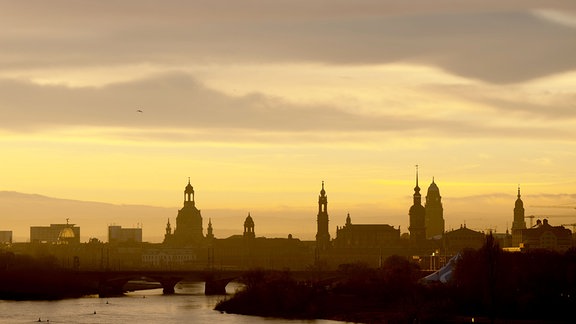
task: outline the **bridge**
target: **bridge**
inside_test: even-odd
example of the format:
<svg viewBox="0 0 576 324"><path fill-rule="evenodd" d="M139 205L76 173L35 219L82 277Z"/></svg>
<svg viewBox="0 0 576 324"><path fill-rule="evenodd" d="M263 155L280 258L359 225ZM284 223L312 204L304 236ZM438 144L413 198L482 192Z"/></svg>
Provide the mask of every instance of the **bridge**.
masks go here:
<svg viewBox="0 0 576 324"><path fill-rule="evenodd" d="M163 293L167 295L175 293L175 285L181 281L198 282L205 282L205 295L211 295L226 294L226 288L227 284L240 278L252 270L121 270L115 271L97 270L91 271L74 271L63 273L67 278L68 282L82 283L84 286L88 285L94 292L103 297L123 294L127 290L123 287L130 281L141 280L153 281L160 283L163 289ZM296 280L301 281L309 281L322 282L328 280L332 280L342 275L336 271L289 271L290 276Z"/></svg>

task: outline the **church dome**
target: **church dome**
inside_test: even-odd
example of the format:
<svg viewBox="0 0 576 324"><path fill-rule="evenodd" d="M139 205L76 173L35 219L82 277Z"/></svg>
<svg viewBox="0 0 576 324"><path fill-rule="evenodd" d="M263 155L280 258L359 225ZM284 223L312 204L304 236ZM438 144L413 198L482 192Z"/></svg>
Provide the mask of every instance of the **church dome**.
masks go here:
<svg viewBox="0 0 576 324"><path fill-rule="evenodd" d="M75 237L74 231L69 227L67 227L63 229L62 230L59 234L59 240L67 240L74 239Z"/></svg>
<svg viewBox="0 0 576 324"><path fill-rule="evenodd" d="M523 208L523 200L522 202L521 198L517 198L517 199L515 203L515 207L518 208Z"/></svg>
<svg viewBox="0 0 576 324"><path fill-rule="evenodd" d="M433 180L429 187L427 192L429 196L430 195L440 195L439 189L434 180L433 178Z"/></svg>
<svg viewBox="0 0 576 324"><path fill-rule="evenodd" d="M190 183L190 181L185 188L185 192L188 193L193 193L194 191L193 187Z"/></svg>
<svg viewBox="0 0 576 324"><path fill-rule="evenodd" d="M520 209L523 208L523 201L521 200L520 187L518 187L518 192L517 199L515 203L515 207Z"/></svg>
<svg viewBox="0 0 576 324"><path fill-rule="evenodd" d="M254 226L254 222L251 216L250 215L249 213L246 219L245 218L244 226Z"/></svg>

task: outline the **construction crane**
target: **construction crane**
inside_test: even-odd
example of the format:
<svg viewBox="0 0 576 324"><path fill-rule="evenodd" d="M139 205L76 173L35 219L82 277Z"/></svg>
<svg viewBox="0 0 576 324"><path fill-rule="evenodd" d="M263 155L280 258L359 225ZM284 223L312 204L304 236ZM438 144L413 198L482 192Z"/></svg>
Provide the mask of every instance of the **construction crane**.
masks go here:
<svg viewBox="0 0 576 324"><path fill-rule="evenodd" d="M531 206L529 207L540 208L563 208L576 209L576 206L562 205L551 205L547 206Z"/></svg>
<svg viewBox="0 0 576 324"><path fill-rule="evenodd" d="M576 215L540 215L538 216L530 215L528 216L523 217L525 218L529 218L530 220L530 228L533 227L533 222L534 218L548 218L565 217L576 217Z"/></svg>
<svg viewBox="0 0 576 324"><path fill-rule="evenodd" d="M533 221L535 217L534 215L530 215L528 216L523 217L525 218L529 218L530 220L530 228L534 227L533 226Z"/></svg>

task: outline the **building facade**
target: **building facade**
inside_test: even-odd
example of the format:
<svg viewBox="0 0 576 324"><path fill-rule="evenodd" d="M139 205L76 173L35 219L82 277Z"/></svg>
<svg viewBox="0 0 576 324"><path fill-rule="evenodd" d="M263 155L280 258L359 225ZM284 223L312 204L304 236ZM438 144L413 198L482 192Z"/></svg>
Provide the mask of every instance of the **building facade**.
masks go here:
<svg viewBox="0 0 576 324"><path fill-rule="evenodd" d="M0 231L0 244L11 244L12 242L13 236L13 232L11 231Z"/></svg>
<svg viewBox="0 0 576 324"><path fill-rule="evenodd" d="M48 227L44 226L34 226L30 227L30 242L33 243L65 244L80 244L80 228L72 224L67 223L65 224L52 224Z"/></svg>
<svg viewBox="0 0 576 324"><path fill-rule="evenodd" d="M524 249L546 249L564 252L573 246L572 235L571 231L563 226L551 226L546 218L542 221L538 219L535 226L529 229L524 229L522 232L523 241L521 247Z"/></svg>
<svg viewBox="0 0 576 324"><path fill-rule="evenodd" d="M334 248L388 248L398 246L400 239L400 229L396 229L388 224L352 224L350 214L347 215L346 223L343 227L337 228L336 237L334 241Z"/></svg>
<svg viewBox="0 0 576 324"><path fill-rule="evenodd" d="M108 227L108 242L112 244L123 243L142 243L142 228L123 228L120 226L112 225Z"/></svg>
<svg viewBox="0 0 576 324"><path fill-rule="evenodd" d="M443 244L445 253L450 255L454 255L461 251L465 249L478 249L482 247L486 240L486 236L484 233L476 231L469 229L464 225L458 229L451 231L445 233L443 237Z"/></svg>

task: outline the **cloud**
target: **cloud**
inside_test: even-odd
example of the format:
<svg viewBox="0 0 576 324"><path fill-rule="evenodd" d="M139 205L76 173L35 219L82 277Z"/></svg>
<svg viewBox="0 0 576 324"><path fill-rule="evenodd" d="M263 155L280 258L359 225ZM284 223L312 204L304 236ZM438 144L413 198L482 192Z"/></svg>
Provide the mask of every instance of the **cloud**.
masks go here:
<svg viewBox="0 0 576 324"><path fill-rule="evenodd" d="M490 125L463 119L457 115L447 118L436 119L430 116L411 115L409 108L402 116L383 109L379 114L358 113L345 110L336 103L300 104L292 103L282 98L255 93L237 97L227 95L207 87L186 74L172 73L141 80L112 84L101 88L92 87L74 88L58 85L42 85L12 80L0 79L0 128L17 132L31 132L53 129L84 127L107 128L121 136L134 139L140 137L159 140L184 141L203 139L221 140L225 139L267 141L277 136L287 136L294 140L322 139L322 137L354 140L354 134L380 134L400 132L406 136L442 136L465 135L469 137L515 136L522 137L531 136L542 138L568 137L571 133L567 130L539 125ZM138 108L144 113L137 113Z"/></svg>
<svg viewBox="0 0 576 324"><path fill-rule="evenodd" d="M504 92L502 87L490 85L467 84L430 84L421 87L428 90L436 93L440 93L458 100L480 105L491 111L496 112L500 117L507 116L510 118L522 118L524 123L529 119L545 121L568 121L576 119L576 92L569 90L564 90L558 91L552 86L544 90L540 89L527 89L520 87L508 86Z"/></svg>
<svg viewBox="0 0 576 324"><path fill-rule="evenodd" d="M111 5L96 3L59 1L51 4L21 4L14 2L3 4L0 40L4 48L0 56L0 71L53 67L103 66L148 63L175 66L208 63L282 63L309 62L329 64L380 64L404 62L435 66L454 74L493 83L513 83L576 69L576 30L550 19L543 19L534 2L502 4L493 1L464 4L459 1L442 1L431 4L426 1L407 1L404 5L394 1L356 1L352 4L345 1L290 1L272 4L255 0L236 4L228 1L211 3L174 1L155 6L150 2L119 1ZM548 4L549 10L574 9L570 2L556 1Z"/></svg>

